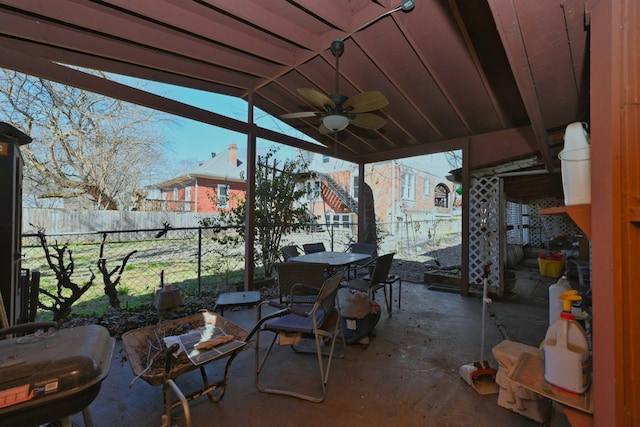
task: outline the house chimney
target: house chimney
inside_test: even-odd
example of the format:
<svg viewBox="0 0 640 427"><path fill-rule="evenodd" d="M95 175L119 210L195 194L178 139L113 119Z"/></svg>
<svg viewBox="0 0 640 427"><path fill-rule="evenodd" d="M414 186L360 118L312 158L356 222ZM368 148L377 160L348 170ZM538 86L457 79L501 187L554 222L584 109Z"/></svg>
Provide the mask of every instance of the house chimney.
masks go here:
<svg viewBox="0 0 640 427"><path fill-rule="evenodd" d="M237 144L230 144L228 148L229 154L229 159L230 163L234 166L237 166L238 163L237 158Z"/></svg>

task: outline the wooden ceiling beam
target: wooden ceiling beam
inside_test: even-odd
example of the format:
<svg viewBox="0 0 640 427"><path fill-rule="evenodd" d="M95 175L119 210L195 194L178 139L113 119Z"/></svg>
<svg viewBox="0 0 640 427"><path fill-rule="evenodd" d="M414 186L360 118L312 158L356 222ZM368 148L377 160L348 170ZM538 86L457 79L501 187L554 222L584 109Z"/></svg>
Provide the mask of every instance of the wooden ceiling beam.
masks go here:
<svg viewBox="0 0 640 427"><path fill-rule="evenodd" d="M434 142L377 153L362 155L363 163L372 163L382 161L458 150L469 144L470 156L473 162L468 166L472 169L488 164L492 164L511 158L523 157L527 155L532 155L535 150L535 137L532 128L528 126L526 127L509 129Z"/></svg>
<svg viewBox="0 0 640 427"><path fill-rule="evenodd" d="M223 84L205 79L210 69L198 63L184 62L184 74L180 74L181 65L175 61L173 63L177 72L172 72L154 67L152 64L138 65L102 57L33 42L6 37L0 35L0 45L9 50L17 52L28 52L33 56L42 60L102 71L152 81L237 97L244 91L244 85L231 86L227 83ZM159 54L153 63L162 62L162 54Z"/></svg>
<svg viewBox="0 0 640 427"><path fill-rule="evenodd" d="M536 91L536 87L533 77L526 50L523 42L514 0L488 0L489 5L501 40L507 55L515 81L518 87L533 129L541 156L548 170L553 170L554 165L549 152L548 143L548 137L541 108Z"/></svg>
<svg viewBox="0 0 640 427"><path fill-rule="evenodd" d="M101 50L119 58L134 45L139 50L151 50L155 55L158 51L170 53L174 61L177 55L193 61L197 61L261 77L268 76L276 72L277 68L272 59L263 58L262 55L270 55L262 51L261 56L250 53L243 53L167 27L122 13L117 14L102 6L82 6L75 2L58 1L54 2L40 2L16 0L8 0L4 2L28 13L42 14L37 17L25 14L16 15L15 19L21 19L23 24L19 26L15 23L11 25L17 36L40 42L78 50L75 46L83 43L87 46L83 51L90 52ZM291 63L293 56L288 52L280 58ZM135 64L138 56L129 56L127 60ZM228 33L224 28L218 30L223 34ZM3 27L3 33L7 34L9 30Z"/></svg>
<svg viewBox="0 0 640 427"><path fill-rule="evenodd" d="M242 78L247 83L252 74L249 64L229 64L233 67L222 67L217 64L201 62L196 58L176 56L173 52L146 48L142 46L117 39L113 39L90 32L86 32L48 21L20 14L10 13L3 11L0 15L0 24L2 28L2 33L18 38L70 50L130 63L172 72L183 72L187 76L199 71L198 77L221 82L226 82L238 80L239 75L238 71L246 70L247 72ZM219 69L216 73L212 73L211 67ZM240 67L234 70L234 66Z"/></svg>
<svg viewBox="0 0 640 427"><path fill-rule="evenodd" d="M508 120L498 102L496 95L491 86L485 73L477 52L470 37L468 29L464 21L461 16L457 3L458 0L449 0L449 3L458 26L460 30L465 44L474 63L479 76L483 83L486 92L501 125L506 128ZM472 133L471 127L467 125L468 130Z"/></svg>

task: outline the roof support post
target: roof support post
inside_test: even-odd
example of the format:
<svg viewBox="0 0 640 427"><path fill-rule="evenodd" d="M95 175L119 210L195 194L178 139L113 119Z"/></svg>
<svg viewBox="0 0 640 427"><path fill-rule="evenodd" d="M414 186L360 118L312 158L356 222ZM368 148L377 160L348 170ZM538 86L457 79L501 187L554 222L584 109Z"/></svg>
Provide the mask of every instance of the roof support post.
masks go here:
<svg viewBox="0 0 640 427"><path fill-rule="evenodd" d="M246 205L245 236L245 261L244 269L245 273L244 280L244 291L253 290L254 286L253 280L255 267L254 262L254 245L255 237L254 233L255 225L255 187L256 165L256 127L254 123L253 110L253 101L254 93L252 90L248 96L248 117L249 131L247 134L247 148L246 170L247 174L246 179L246 194L245 201Z"/></svg>
<svg viewBox="0 0 640 427"><path fill-rule="evenodd" d="M462 223L461 272L461 296L468 296L469 286L469 213L469 202L470 174L469 172L471 160L470 151L470 139L467 139L462 148L462 219Z"/></svg>
<svg viewBox="0 0 640 427"><path fill-rule="evenodd" d="M365 197L364 192L365 188L364 187L365 182L364 177L365 166L364 163L359 163L358 166L358 207L357 211L358 221L358 225L357 230L358 242L364 241L364 237L365 229L364 224L365 208L364 201ZM375 221L375 217L373 220Z"/></svg>

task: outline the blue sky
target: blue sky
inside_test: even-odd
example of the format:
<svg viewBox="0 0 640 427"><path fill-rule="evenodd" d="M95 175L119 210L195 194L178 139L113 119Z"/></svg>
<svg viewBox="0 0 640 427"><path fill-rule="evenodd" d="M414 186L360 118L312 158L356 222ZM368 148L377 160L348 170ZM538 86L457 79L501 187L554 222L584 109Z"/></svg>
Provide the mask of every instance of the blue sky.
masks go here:
<svg viewBox="0 0 640 427"><path fill-rule="evenodd" d="M161 133L167 143L168 156L175 167L182 168L186 167L184 162L195 164L210 158L212 153L219 153L227 149L229 145L233 143L237 144L240 156L246 155L247 137L243 134L176 116L170 116L173 124L165 126ZM241 121L247 121L247 103L242 99L213 93L147 81L125 81L134 79L126 77L124 83L150 92ZM305 140L312 141L309 137L288 126L276 118L256 109L254 116L255 123L260 127L273 130ZM275 146L279 147L278 155L287 158L293 158L297 153L296 149L268 141L258 140L258 155L265 153L268 148ZM437 160L429 161L429 170L434 173L447 173L453 167L440 156L436 156ZM409 158L403 161L408 164L413 163Z"/></svg>
<svg viewBox="0 0 640 427"><path fill-rule="evenodd" d="M220 152L226 149L232 143L236 143L243 152L246 148L247 137L243 134L176 116L171 116L175 125L167 126L161 132L169 143L168 147L172 157L178 160L204 160L210 157L212 152ZM147 82L142 89L169 98L239 120L246 122L248 116L247 111L247 103L242 99L206 92L151 82ZM309 139L270 115L257 110L254 114L254 120L258 126L274 130L304 139ZM293 149L280 145L280 153L288 157L294 154ZM275 145L271 141L258 141L259 150Z"/></svg>

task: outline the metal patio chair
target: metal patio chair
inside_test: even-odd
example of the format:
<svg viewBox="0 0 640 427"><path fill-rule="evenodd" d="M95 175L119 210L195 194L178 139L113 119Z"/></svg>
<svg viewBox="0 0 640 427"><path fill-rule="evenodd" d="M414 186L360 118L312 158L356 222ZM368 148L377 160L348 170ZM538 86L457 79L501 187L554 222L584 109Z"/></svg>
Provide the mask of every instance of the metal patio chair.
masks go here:
<svg viewBox="0 0 640 427"><path fill-rule="evenodd" d="M287 245L289 246L284 246L281 248L281 252L283 256L285 262L290 260L290 258L295 257L301 255L300 248L296 245Z"/></svg>
<svg viewBox="0 0 640 427"><path fill-rule="evenodd" d="M365 275L370 273L369 268L378 256L378 248L377 244L355 242L349 245L349 246L345 252L359 253L368 255L370 257L351 266L348 272L348 278L356 278L360 275Z"/></svg>
<svg viewBox="0 0 640 427"><path fill-rule="evenodd" d="M256 335L255 343L256 375L256 387L262 392L290 396L314 402L323 402L326 396L326 389L333 357L344 357L346 347L339 312L336 308L338 290L344 273L340 271L326 280L313 304L281 304L271 301L261 303L257 310L257 323L261 325ZM267 377L267 382L280 384L287 383L290 387L263 384L266 369L277 361L266 364L268 358L287 357L284 353L273 348L278 338L281 345L290 345L296 353L315 353L318 361L318 372L306 373L302 379L299 373L285 370L284 374L280 369L272 369L271 382ZM309 379L319 374L319 386L316 391L302 390L302 386L298 387L292 384L302 384L306 387L310 385ZM274 335L267 349L260 349L260 336L267 331ZM263 308L266 304L281 309L275 313L263 313ZM342 347L335 355L337 335L341 335ZM314 341L313 346L309 348L310 340ZM286 374L291 374L290 379Z"/></svg>
<svg viewBox="0 0 640 427"><path fill-rule="evenodd" d="M392 284L396 281L395 276L391 277L389 273L395 253L389 253L384 255L378 256L375 260L371 274L358 278L347 280L343 282L343 286L363 292L367 293L372 300L375 300L375 295L378 290L382 289L384 293L385 303L387 309L388 317L392 317ZM390 288L387 293L387 286Z"/></svg>
<svg viewBox="0 0 640 427"><path fill-rule="evenodd" d="M326 247L325 247L324 243L320 242L316 243L302 244L305 253L309 254L310 253L322 252L326 251Z"/></svg>
<svg viewBox="0 0 640 427"><path fill-rule="evenodd" d="M329 266L328 264L304 262L284 262L275 264L276 279L278 286L280 303L294 302L299 303L303 302L310 303L314 302L326 278L326 272Z"/></svg>

